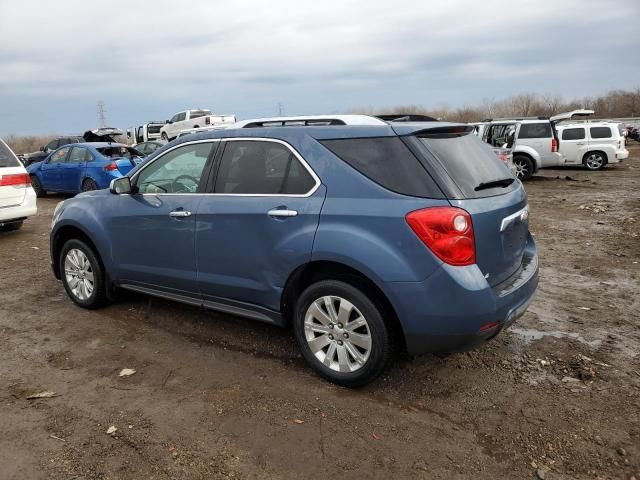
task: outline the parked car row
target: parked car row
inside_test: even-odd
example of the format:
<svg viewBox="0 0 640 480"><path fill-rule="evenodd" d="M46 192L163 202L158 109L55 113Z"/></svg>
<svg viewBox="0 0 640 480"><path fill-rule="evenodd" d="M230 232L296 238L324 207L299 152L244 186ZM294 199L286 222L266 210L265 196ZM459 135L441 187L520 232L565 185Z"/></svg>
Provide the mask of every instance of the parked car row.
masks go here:
<svg viewBox="0 0 640 480"><path fill-rule="evenodd" d="M513 161L518 178L525 181L541 168L569 165L582 165L591 170L598 170L609 164L625 160L628 156L620 124L603 122L593 123L561 123L570 121L575 117L582 117L592 115L594 110L576 110L547 118L543 117L491 119L474 124L476 128L476 134L484 141L495 148L505 148L513 151Z"/></svg>

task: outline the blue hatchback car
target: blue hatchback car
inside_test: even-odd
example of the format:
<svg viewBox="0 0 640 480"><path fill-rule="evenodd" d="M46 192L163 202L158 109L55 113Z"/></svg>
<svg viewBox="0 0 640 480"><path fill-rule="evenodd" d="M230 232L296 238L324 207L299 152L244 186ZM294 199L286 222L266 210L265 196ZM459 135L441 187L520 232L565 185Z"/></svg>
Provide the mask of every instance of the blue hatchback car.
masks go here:
<svg viewBox="0 0 640 480"><path fill-rule="evenodd" d="M364 385L378 376L398 348L413 354L469 349L491 339L521 316L533 297L538 281L538 256L528 225L527 195L521 183L467 125L434 122L396 123L365 117L361 125L354 119L330 118L325 121L265 122L188 136L164 146L127 175L112 181L111 189L84 193L57 205L50 240L52 269L75 304L94 309L113 299L117 289L122 288L292 328L304 358L322 376L338 384L351 387Z"/></svg>
<svg viewBox="0 0 640 480"><path fill-rule="evenodd" d="M53 192L73 193L108 188L112 180L126 174L135 166L142 161L143 155L134 148L118 143L95 142L68 145L60 148L51 153L44 161L31 164L27 169L31 177L33 187L38 197L44 196L48 191Z"/></svg>

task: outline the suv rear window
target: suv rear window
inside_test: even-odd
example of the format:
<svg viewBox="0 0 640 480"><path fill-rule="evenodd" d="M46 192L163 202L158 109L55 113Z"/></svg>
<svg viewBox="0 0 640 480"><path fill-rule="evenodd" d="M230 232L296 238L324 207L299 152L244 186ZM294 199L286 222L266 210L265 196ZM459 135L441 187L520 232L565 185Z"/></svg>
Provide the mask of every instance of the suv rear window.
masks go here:
<svg viewBox="0 0 640 480"><path fill-rule="evenodd" d="M507 193L513 190L518 184L515 180L506 186L487 188L481 186L497 181L512 179L513 176L508 167L500 160L490 147L468 129L462 133L432 133L417 135L419 142L433 155L462 193L465 198L479 198Z"/></svg>
<svg viewBox="0 0 640 480"><path fill-rule="evenodd" d="M612 132L610 127L590 127L590 134L592 139L611 138L612 136Z"/></svg>
<svg viewBox="0 0 640 480"><path fill-rule="evenodd" d="M15 167L21 165L10 149L0 140L0 167Z"/></svg>
<svg viewBox="0 0 640 480"><path fill-rule="evenodd" d="M524 123L520 125L520 130L518 134L518 138L524 139L535 138L551 138L552 134L551 125L548 123Z"/></svg>
<svg viewBox="0 0 640 480"><path fill-rule="evenodd" d="M442 198L442 194L430 176L414 155L398 137L377 137L371 138L324 140L320 142L334 154L356 170L381 186L396 193L412 196L428 198Z"/></svg>

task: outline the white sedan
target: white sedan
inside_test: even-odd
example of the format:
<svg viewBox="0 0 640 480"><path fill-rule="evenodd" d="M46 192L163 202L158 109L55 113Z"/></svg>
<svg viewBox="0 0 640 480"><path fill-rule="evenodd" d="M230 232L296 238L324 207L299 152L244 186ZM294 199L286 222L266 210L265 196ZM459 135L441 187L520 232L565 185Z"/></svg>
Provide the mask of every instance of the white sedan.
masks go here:
<svg viewBox="0 0 640 480"><path fill-rule="evenodd" d="M8 146L0 138L0 231L9 231L19 229L26 218L37 213L36 200L36 195L31 185L30 177L26 170Z"/></svg>

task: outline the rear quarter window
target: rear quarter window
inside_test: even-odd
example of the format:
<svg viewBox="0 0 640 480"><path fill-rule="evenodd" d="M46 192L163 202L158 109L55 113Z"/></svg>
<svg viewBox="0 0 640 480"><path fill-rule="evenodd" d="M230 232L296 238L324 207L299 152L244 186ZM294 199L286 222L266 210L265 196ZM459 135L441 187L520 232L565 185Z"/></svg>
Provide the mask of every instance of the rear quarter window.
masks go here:
<svg viewBox="0 0 640 480"><path fill-rule="evenodd" d="M598 139L611 138L612 136L612 132L610 127L590 127L590 135L592 139Z"/></svg>
<svg viewBox="0 0 640 480"><path fill-rule="evenodd" d="M442 198L442 193L420 162L398 137L378 137L374 138L324 140L320 142L335 155L360 173L379 185L391 191L405 195L428 198Z"/></svg>
<svg viewBox="0 0 640 480"><path fill-rule="evenodd" d="M562 140L576 140L585 139L585 128L567 128L562 131Z"/></svg>
<svg viewBox="0 0 640 480"><path fill-rule="evenodd" d="M21 165L19 161L15 156L11 150L0 140L0 167L15 167Z"/></svg>
<svg viewBox="0 0 640 480"><path fill-rule="evenodd" d="M552 138L552 131L550 123L532 123L530 124L522 124L519 131L518 138L524 139L543 138Z"/></svg>

